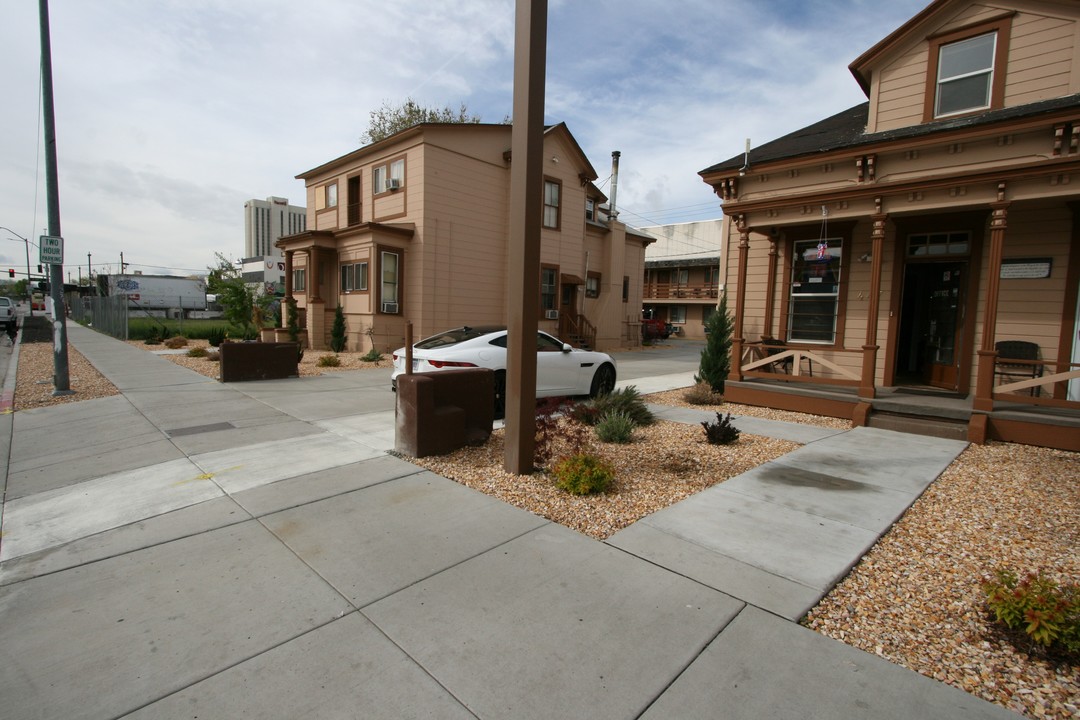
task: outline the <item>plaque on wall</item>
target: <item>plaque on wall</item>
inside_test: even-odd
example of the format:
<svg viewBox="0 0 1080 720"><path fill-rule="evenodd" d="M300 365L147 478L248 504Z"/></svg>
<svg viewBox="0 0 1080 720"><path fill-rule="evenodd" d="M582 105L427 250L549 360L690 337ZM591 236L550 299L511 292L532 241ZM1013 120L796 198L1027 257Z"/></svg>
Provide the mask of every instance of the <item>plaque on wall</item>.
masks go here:
<svg viewBox="0 0 1080 720"><path fill-rule="evenodd" d="M1003 258L1000 273L1000 279L1041 279L1050 277L1052 266L1052 258Z"/></svg>

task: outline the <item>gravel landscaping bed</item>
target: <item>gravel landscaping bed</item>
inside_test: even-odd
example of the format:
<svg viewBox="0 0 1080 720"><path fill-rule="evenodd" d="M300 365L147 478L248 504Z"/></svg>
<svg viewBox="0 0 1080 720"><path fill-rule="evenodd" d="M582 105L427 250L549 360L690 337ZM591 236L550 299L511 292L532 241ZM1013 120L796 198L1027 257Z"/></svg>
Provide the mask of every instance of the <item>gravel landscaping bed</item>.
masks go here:
<svg viewBox="0 0 1080 720"><path fill-rule="evenodd" d="M1042 569L1063 582L1080 583L1080 453L1000 443L969 447L875 546L856 567L804 620L805 626L1033 718L1074 718L1080 716L1080 667L1060 664L1017 650L989 622L979 585L983 577L1004 566L1024 572ZM661 422L636 431L633 444L594 446L617 467L616 486L601 496L578 498L556 490L546 474L519 476L503 472L503 433L497 431L483 448L466 448L448 456L413 461L435 472L599 539L654 511L794 449L794 443L744 435L732 446L709 446L700 426ZM17 410L116 394L116 390L73 349L68 348L72 396L52 398L52 347L41 343L21 345L15 403ZM646 401L840 428L852 426L845 420L729 404L714 406L690 406L680 390L646 396ZM301 375L389 366L388 357L378 366L360 361L358 354L340 353L341 368L320 368L315 365L322 353L308 350L300 369ZM216 379L217 362L168 354L167 359ZM143 350L162 349L136 342Z"/></svg>

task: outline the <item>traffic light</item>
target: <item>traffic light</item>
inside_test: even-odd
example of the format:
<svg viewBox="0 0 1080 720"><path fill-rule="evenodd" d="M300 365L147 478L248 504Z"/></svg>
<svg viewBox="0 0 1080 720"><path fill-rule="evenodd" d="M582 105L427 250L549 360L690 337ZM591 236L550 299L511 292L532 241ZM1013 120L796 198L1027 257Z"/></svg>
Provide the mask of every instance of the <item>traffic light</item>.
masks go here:
<svg viewBox="0 0 1080 720"><path fill-rule="evenodd" d="M10 278L14 278L15 276L15 270L11 268L9 268L9 276Z"/></svg>

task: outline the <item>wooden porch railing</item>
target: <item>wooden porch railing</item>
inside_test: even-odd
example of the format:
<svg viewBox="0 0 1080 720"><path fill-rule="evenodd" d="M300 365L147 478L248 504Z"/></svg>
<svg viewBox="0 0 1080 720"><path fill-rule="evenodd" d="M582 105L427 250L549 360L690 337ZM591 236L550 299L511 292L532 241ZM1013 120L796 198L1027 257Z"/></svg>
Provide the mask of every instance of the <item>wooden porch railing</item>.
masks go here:
<svg viewBox="0 0 1080 720"><path fill-rule="evenodd" d="M646 282L643 291L643 299L648 300L683 299L718 299L718 286L714 283L652 283Z"/></svg>
<svg viewBox="0 0 1080 720"><path fill-rule="evenodd" d="M858 387L861 383L861 376L806 347L779 346L760 342L752 342L743 344L743 356L740 371L743 376L785 381ZM846 353L862 357L863 350L833 349L830 353ZM819 371L815 376L812 369L816 366L828 369L834 376L822 377ZM790 372L777 371L777 368L790 366ZM803 364L805 360L809 374L803 375Z"/></svg>
<svg viewBox="0 0 1080 720"><path fill-rule="evenodd" d="M565 312L560 312L560 334L564 340L575 341L577 345L594 349L596 338L596 328L584 315Z"/></svg>
<svg viewBox="0 0 1080 720"><path fill-rule="evenodd" d="M1029 365L1037 369L1052 367L1059 371L1019 381L1007 382L993 386L993 399L1041 406L1080 409L1080 402L1067 400L1067 383L1071 380L1080 380L1080 364L1071 363L1067 364L1045 360L1029 361L1014 359L998 359L994 367L1006 365L1014 369L1019 365ZM1054 387L1061 383L1061 388ZM995 373L995 384L998 379Z"/></svg>

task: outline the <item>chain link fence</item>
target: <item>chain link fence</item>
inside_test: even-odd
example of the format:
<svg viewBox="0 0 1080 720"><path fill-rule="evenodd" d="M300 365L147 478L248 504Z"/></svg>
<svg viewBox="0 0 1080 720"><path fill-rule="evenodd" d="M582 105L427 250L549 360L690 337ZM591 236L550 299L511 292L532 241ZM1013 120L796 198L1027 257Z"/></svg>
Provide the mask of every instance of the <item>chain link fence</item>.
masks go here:
<svg viewBox="0 0 1080 720"><path fill-rule="evenodd" d="M96 330L121 340L128 340L128 300L126 296L90 297L80 297L76 294L69 294L66 300L72 319Z"/></svg>

